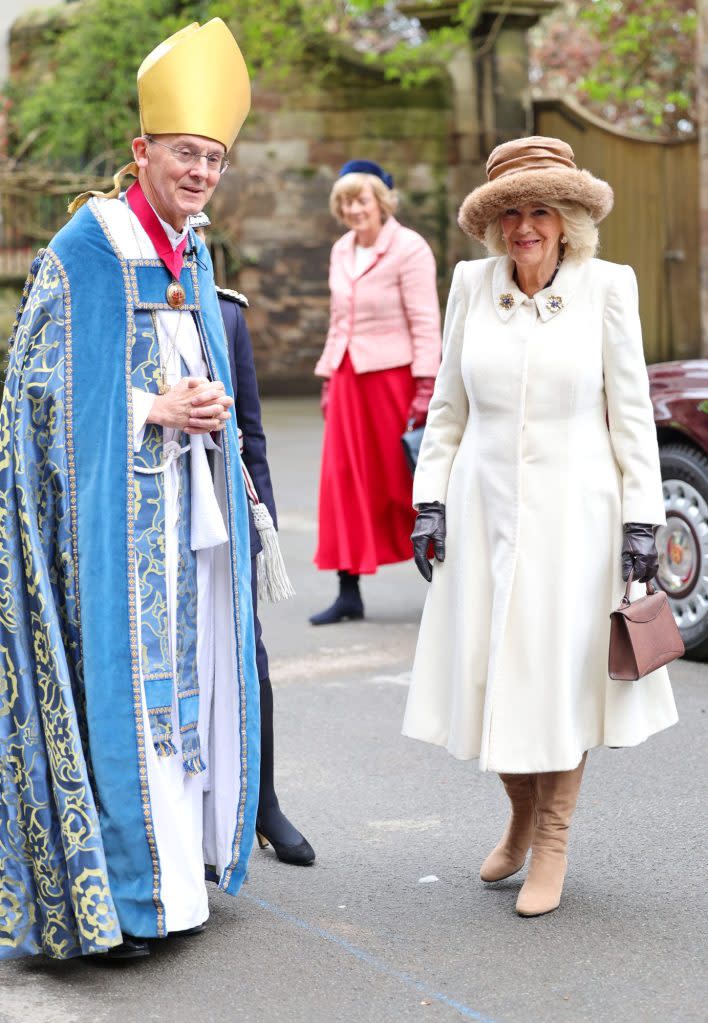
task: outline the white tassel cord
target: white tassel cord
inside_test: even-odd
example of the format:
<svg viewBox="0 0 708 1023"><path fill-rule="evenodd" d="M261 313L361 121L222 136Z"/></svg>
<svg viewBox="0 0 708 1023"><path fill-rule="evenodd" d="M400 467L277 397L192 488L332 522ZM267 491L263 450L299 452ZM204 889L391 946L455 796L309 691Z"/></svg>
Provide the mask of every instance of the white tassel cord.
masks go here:
<svg viewBox="0 0 708 1023"><path fill-rule="evenodd" d="M294 596L295 592L287 573L278 538L271 516L265 504L260 502L251 505L255 523L263 549L257 554L257 587L258 599L271 603L275 603Z"/></svg>
<svg viewBox="0 0 708 1023"><path fill-rule="evenodd" d="M289 579L272 518L266 505L260 501L252 479L243 461L241 467L247 495L253 515L255 525L261 541L262 549L257 555L257 595L259 600L271 603L275 603L295 595L294 589ZM243 432L239 427L238 434L240 454L243 454Z"/></svg>

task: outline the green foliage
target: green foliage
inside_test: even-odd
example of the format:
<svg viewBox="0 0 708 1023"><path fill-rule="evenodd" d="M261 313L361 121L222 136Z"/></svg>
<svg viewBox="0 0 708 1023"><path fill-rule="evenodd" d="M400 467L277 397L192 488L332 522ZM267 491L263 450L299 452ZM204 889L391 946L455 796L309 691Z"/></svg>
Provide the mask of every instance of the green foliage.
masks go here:
<svg viewBox="0 0 708 1023"><path fill-rule="evenodd" d="M421 85L437 74L451 52L465 39L469 27L476 19L483 0L461 0L455 26L440 29L411 45L394 29L387 31L392 21L401 20L388 0L260 0L257 5L251 0L119 0L83 0L56 39L47 41L50 65L40 77L22 76L7 90L10 101L10 149L42 163L77 169L106 155L106 170L115 153L126 152L138 125L135 73L144 56L165 37L186 23L221 16L232 28L252 71L280 88L308 54L317 53L307 66L314 82L321 82L336 66L344 44L354 45L362 37L361 26L372 26L366 42L372 38L388 40L384 53L372 45L358 57L376 64L388 79L400 81L404 86Z"/></svg>
<svg viewBox="0 0 708 1023"><path fill-rule="evenodd" d="M657 129L675 130L677 123L693 106L695 90L695 52L697 25L697 12L695 0L650 0L595 0L582 9L581 18L596 38L608 41L597 62L579 85L591 99L606 105L621 106L628 103L644 121Z"/></svg>
<svg viewBox="0 0 708 1023"><path fill-rule="evenodd" d="M695 130L697 0L565 0L563 8L548 17L534 35L534 77L538 91L562 93L568 91L582 103L622 127L649 134L667 136L685 134Z"/></svg>
<svg viewBox="0 0 708 1023"><path fill-rule="evenodd" d="M471 31L479 19L485 0L460 0L457 5L446 8L451 14L451 23L425 32L419 30L413 39L410 33L397 36L392 31L386 32L385 19L391 27L395 22L395 5L385 0L350 0L348 8L352 16L350 32L366 42L365 59L381 68L387 80L398 81L404 89L423 85L440 75L441 71L460 47L468 44ZM371 24L377 34L366 36L366 24ZM369 12L369 19L362 16L364 12Z"/></svg>
<svg viewBox="0 0 708 1023"><path fill-rule="evenodd" d="M159 42L190 21L203 21L219 15L232 25L252 69L267 66L279 78L303 56L303 32L298 26L300 0L261 0L257 9L245 0L119 0L84 0L77 7L65 30L53 41L47 41L51 63L39 81L23 76L9 87L11 151L19 146L35 160L76 169L106 153L125 151L139 128L135 76L142 59Z"/></svg>
<svg viewBox="0 0 708 1023"><path fill-rule="evenodd" d="M252 70L264 84L271 80L280 91L295 69L305 64L313 82L320 85L341 59L343 43L359 59L379 69L385 77L407 87L423 85L438 75L455 51L467 41L485 0L459 0L452 24L425 33L412 30L389 0L258 0L99 0L82 0L58 37L46 41L50 65L40 74L20 76L9 90L10 149L39 162L78 169L106 154L109 164L115 163L115 153L126 153L139 124L134 73L145 55L160 41L186 23L220 16L231 25ZM566 90L619 125L669 135L691 127L695 97L695 39L697 15L692 0L565 0L564 8L547 19L534 44L535 80L540 89Z"/></svg>
<svg viewBox="0 0 708 1023"><path fill-rule="evenodd" d="M425 84L439 74L441 69L467 39L467 28L461 24L449 27L446 26L429 33L418 45L412 46L404 41L399 42L389 50L381 54L369 54L368 59L382 67L386 78L393 81L399 81L404 89Z"/></svg>
<svg viewBox="0 0 708 1023"><path fill-rule="evenodd" d="M126 149L136 133L138 123L135 72L145 54L166 36L196 16L203 4L166 0L122 0L118 5L112 0L92 0L80 7L56 41L51 52L51 66L39 82L22 80L9 89L11 129L16 140L35 140L29 149L33 157L68 167L79 167L89 160L109 151Z"/></svg>

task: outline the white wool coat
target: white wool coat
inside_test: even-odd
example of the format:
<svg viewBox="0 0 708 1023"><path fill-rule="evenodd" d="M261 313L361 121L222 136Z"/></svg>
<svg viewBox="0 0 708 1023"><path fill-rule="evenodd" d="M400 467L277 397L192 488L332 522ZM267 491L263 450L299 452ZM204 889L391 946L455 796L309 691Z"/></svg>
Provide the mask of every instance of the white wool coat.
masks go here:
<svg viewBox="0 0 708 1023"><path fill-rule="evenodd" d="M597 260L563 262L551 286L528 298L514 285L512 260L502 257L457 264L445 319L442 365L437 379L414 482L414 503L438 501L446 505L447 539L445 562L435 564L421 624L403 731L408 736L444 746L457 758L479 757L481 770L518 773L573 769L585 750L599 745L634 746L678 719L666 668L636 682L612 681L608 675L609 615L624 593L621 571L622 523L665 523L656 435L643 354L636 279L632 268Z"/></svg>

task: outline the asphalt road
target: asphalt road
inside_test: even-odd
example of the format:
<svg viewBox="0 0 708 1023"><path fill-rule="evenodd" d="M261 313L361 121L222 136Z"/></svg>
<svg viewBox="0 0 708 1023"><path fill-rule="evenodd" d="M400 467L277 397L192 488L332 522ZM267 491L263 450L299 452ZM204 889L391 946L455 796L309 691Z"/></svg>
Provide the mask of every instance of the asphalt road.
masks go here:
<svg viewBox="0 0 708 1023"><path fill-rule="evenodd" d="M312 568L320 429L315 401L266 402L265 414L281 519L281 537L298 596L263 613L276 701L278 787L283 807L317 848L317 864L304 870L279 864L270 852L253 851L249 881L237 900L213 891L209 929L199 937L155 943L151 959L133 966L109 969L84 961L56 964L40 958L0 964L0 1023L145 1023L187 1020L208 1023L384 1023L474 1020L489 1023L700 1023L708 1022L708 889L706 808L708 788L708 666L680 663L672 671L681 722L637 749L591 752L571 837L571 862L561 908L549 917L522 920L513 907L523 875L492 886L481 885L478 866L503 829L505 806L499 779L399 734L424 585L410 564L387 568L365 584L366 621L314 630L305 619L333 596L335 581Z"/></svg>

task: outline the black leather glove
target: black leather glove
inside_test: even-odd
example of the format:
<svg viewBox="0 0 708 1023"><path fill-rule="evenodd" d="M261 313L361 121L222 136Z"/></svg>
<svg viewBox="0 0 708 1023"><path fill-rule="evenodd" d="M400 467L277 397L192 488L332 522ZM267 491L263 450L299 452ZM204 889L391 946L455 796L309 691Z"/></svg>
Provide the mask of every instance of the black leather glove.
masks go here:
<svg viewBox="0 0 708 1023"><path fill-rule="evenodd" d="M645 583L656 576L659 568L657 551L654 533L655 528L652 524L626 523L623 527L624 537L622 549L622 574L624 581L628 579L631 570L633 570L635 581Z"/></svg>
<svg viewBox="0 0 708 1023"><path fill-rule="evenodd" d="M445 560L445 545L446 531L445 506L439 502L421 503L418 507L418 513L411 537L413 545L415 563L420 573L429 583L432 579L432 566L427 557L428 547L432 542L435 559L441 562Z"/></svg>

